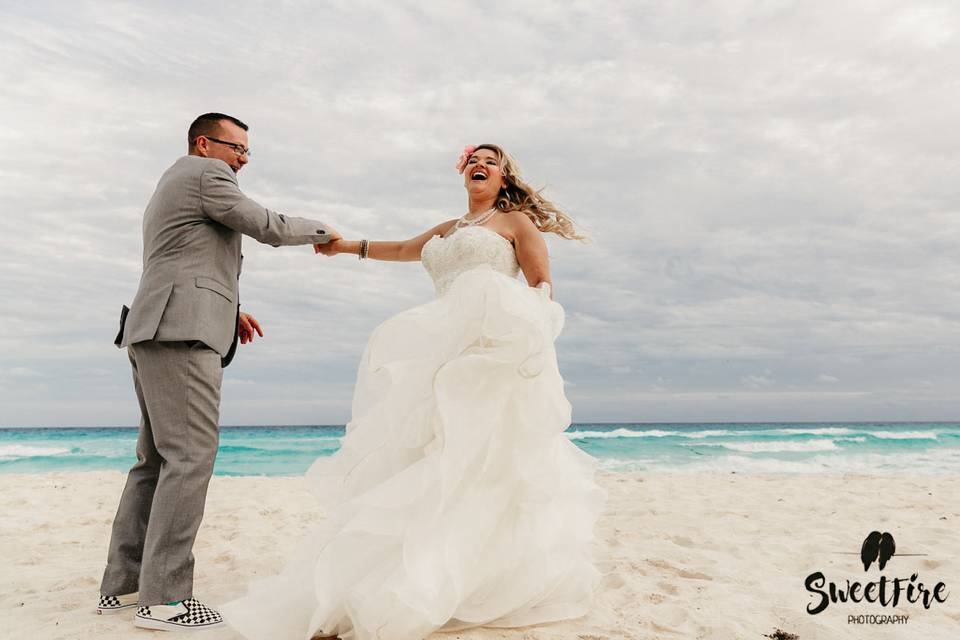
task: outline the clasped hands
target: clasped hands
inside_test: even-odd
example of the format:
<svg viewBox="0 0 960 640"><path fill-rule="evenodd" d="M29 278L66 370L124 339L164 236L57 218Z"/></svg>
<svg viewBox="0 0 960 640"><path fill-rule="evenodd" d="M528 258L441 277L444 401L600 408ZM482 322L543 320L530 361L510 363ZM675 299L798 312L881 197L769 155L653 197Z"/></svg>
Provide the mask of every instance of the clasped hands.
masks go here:
<svg viewBox="0 0 960 640"><path fill-rule="evenodd" d="M342 235L334 229L328 226L328 236L329 240L327 242L315 244L313 246L315 254L320 254L328 256L336 255L339 251L340 246L343 241Z"/></svg>

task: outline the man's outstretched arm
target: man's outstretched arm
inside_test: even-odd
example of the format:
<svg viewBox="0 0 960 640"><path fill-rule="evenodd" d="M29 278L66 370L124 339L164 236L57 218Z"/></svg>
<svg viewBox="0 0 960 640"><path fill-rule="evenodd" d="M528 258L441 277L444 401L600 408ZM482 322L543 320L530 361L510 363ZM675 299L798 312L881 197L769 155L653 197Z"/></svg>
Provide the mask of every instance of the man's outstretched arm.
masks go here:
<svg viewBox="0 0 960 640"><path fill-rule="evenodd" d="M224 162L210 162L201 177L201 205L204 213L217 222L266 244L274 246L291 245L322 244L341 237L332 227L311 219L287 216L269 210L243 194L240 190L234 173Z"/></svg>

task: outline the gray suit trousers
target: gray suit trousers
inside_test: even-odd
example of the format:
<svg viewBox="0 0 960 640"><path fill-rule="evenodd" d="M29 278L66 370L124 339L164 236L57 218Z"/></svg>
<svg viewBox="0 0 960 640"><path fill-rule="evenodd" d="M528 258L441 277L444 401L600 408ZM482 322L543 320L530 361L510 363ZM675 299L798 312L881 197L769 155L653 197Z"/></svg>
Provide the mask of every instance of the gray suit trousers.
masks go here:
<svg viewBox="0 0 960 640"><path fill-rule="evenodd" d="M153 605L192 598L194 561L192 549L203 514L207 489L212 472L219 442L219 406L222 372L220 355L200 341L163 342L147 341L128 345L128 356L132 365L134 384L142 415L137 445L137 462L129 471L113 526L106 567L101 586L102 595L119 595L139 591L140 605Z"/></svg>

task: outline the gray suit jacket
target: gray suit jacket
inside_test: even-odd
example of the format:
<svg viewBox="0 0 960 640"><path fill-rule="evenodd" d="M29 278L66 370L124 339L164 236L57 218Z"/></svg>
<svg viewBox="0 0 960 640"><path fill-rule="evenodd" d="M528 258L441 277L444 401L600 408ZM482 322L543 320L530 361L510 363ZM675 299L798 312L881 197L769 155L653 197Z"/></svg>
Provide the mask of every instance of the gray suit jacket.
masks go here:
<svg viewBox="0 0 960 640"><path fill-rule="evenodd" d="M243 195L239 188L235 172L221 160L196 156L184 156L176 161L162 176L143 216L143 270L138 290L128 312L124 311L116 344L120 347L148 340L165 341L199 340L220 354L226 367L236 348L236 327L239 303L238 281L242 263L241 240L243 234L273 246L323 243L329 240L327 226L312 220L285 216L269 210Z"/></svg>

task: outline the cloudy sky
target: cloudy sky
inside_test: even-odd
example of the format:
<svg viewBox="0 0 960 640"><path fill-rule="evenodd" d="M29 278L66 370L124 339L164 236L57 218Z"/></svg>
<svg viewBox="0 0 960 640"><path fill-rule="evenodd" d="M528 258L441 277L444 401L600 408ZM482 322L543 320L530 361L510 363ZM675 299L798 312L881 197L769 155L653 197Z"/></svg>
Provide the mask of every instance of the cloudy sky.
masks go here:
<svg viewBox="0 0 960 640"><path fill-rule="evenodd" d="M135 424L138 418L126 357L112 345L119 308L133 298L140 272L140 217L160 174L185 151L186 126L199 112L228 111L251 125L252 161L239 176L245 192L273 210L328 221L351 238L402 239L465 211L465 195L453 164L464 143L498 142L513 153L529 181L545 189L593 238L587 245L549 238L557 297L568 317L557 349L576 421L950 420L960 418L960 204L960 34L960 12L954 2L502 2L139 2L0 2L0 217L0 426ZM346 421L357 363L368 333L387 316L430 299L433 290L421 265L316 257L310 248L271 248L247 239L241 297L268 335L240 353L225 375L221 420L226 424L314 424Z"/></svg>

